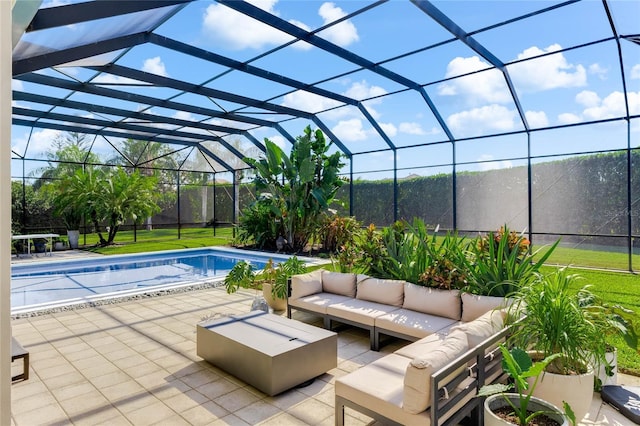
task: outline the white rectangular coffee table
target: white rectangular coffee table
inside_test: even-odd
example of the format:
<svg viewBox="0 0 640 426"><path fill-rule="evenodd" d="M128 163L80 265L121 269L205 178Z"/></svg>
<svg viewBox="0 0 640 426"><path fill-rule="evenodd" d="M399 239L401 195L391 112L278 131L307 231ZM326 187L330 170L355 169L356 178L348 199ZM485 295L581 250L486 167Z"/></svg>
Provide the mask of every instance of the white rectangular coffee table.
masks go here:
<svg viewBox="0 0 640 426"><path fill-rule="evenodd" d="M337 366L337 334L327 330L284 317L259 311L201 322L197 324L197 355L269 395L274 395L304 383L331 370Z"/></svg>

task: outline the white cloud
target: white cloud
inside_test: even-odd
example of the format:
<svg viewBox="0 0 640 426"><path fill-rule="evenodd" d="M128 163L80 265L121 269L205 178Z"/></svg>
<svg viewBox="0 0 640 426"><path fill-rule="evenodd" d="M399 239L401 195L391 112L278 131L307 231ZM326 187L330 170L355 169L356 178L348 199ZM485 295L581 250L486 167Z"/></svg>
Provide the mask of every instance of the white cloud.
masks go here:
<svg viewBox="0 0 640 426"><path fill-rule="evenodd" d="M485 171L498 169L509 168L513 167L512 161L508 160L497 161L493 161L494 157L489 154L483 154L476 160L484 162L477 165L481 171Z"/></svg>
<svg viewBox="0 0 640 426"><path fill-rule="evenodd" d="M353 142L365 140L367 137L367 132L363 129L361 120L357 119L351 119L347 120L340 121L337 125L332 128L332 132L336 135L337 138L344 142Z"/></svg>
<svg viewBox="0 0 640 426"><path fill-rule="evenodd" d="M607 78L608 70L607 68L603 68L600 64L596 63L589 65L588 72L597 76L602 80L604 80Z"/></svg>
<svg viewBox="0 0 640 426"><path fill-rule="evenodd" d="M484 103L502 103L510 101L512 99L505 82L504 76L500 71L493 69L450 80L438 86L438 94L445 96L465 96L471 105L476 105ZM489 64L483 61L476 56L466 58L458 57L453 59L448 65L445 77L451 77L490 68Z"/></svg>
<svg viewBox="0 0 640 426"><path fill-rule="evenodd" d="M22 81L20 80L12 79L11 84L11 89L17 91L22 91L24 90L24 86Z"/></svg>
<svg viewBox="0 0 640 426"><path fill-rule="evenodd" d="M211 39L217 43L231 49L260 49L266 46L279 45L291 41L293 37L223 5L215 3L208 6L203 17L203 32ZM248 2L278 17L278 13L274 8L278 0L252 0ZM289 21L293 24L308 31L310 28L298 21ZM294 43L297 48L311 48L307 43Z"/></svg>
<svg viewBox="0 0 640 426"><path fill-rule="evenodd" d="M637 64L633 66L631 70L631 74L630 78L633 79L640 79L640 64Z"/></svg>
<svg viewBox="0 0 640 426"><path fill-rule="evenodd" d="M320 32L319 35L336 44L345 47L359 40L359 36L356 28L352 22L347 20L328 28ZM325 25L341 18L347 14L342 9L331 2L327 2L322 4L318 11L319 15L323 18Z"/></svg>
<svg viewBox="0 0 640 426"><path fill-rule="evenodd" d="M400 132L408 134L417 135L425 135L426 133L419 123L413 122L404 122L400 123L399 128Z"/></svg>
<svg viewBox="0 0 640 426"><path fill-rule="evenodd" d="M395 137L397 134L398 130L394 124L390 123L380 123L382 122L378 123L387 136L391 137Z"/></svg>
<svg viewBox="0 0 640 426"><path fill-rule="evenodd" d="M582 118L578 115L571 113L563 113L558 115L558 123L562 125L565 124L571 124L578 123L582 121Z"/></svg>
<svg viewBox="0 0 640 426"><path fill-rule="evenodd" d="M286 94L281 105L313 113L336 107L342 105L342 103L319 95L301 90L299 90Z"/></svg>
<svg viewBox="0 0 640 426"><path fill-rule="evenodd" d="M379 86L375 86L370 85L364 80L352 83L352 84L344 93L345 96L358 100L361 100L384 95L388 92L385 89ZM371 100L370 103L377 100Z"/></svg>
<svg viewBox="0 0 640 426"><path fill-rule="evenodd" d="M582 91L576 95L575 99L577 103L582 105L586 107L593 107L599 105L601 100L596 92L590 91L584 90L586 91Z"/></svg>
<svg viewBox="0 0 640 426"><path fill-rule="evenodd" d="M570 64L561 52L536 59L532 59L514 64L509 67L510 73L514 81L519 88L530 91L537 91L548 90L557 88L578 87L584 86L587 82L586 71L583 65L579 64L578 65ZM561 46L556 43L546 48L542 49L535 46L528 48L518 55L518 59L524 59L560 50Z"/></svg>
<svg viewBox="0 0 640 426"><path fill-rule="evenodd" d="M596 120L619 117L626 115L625 102L623 93L618 91L614 91L606 97L598 104L592 105L584 110L583 113L586 118L592 120ZM630 114L636 114L640 113L640 92L629 92L628 95Z"/></svg>
<svg viewBox="0 0 640 426"><path fill-rule="evenodd" d="M515 126L515 122L516 112L505 107L496 104L451 114L446 121L451 129L461 135L475 135L484 133L487 131L506 131L513 130Z"/></svg>
<svg viewBox="0 0 640 426"><path fill-rule="evenodd" d="M142 71L148 72L154 74L165 77L169 76L167 72L164 64L159 56L154 57L146 59L143 64Z"/></svg>
<svg viewBox="0 0 640 426"><path fill-rule="evenodd" d="M526 111L525 116L530 127L534 128L538 128L547 127L549 123L548 119L544 111Z"/></svg>
<svg viewBox="0 0 640 426"><path fill-rule="evenodd" d="M151 85L151 84L128 78L110 74L102 73L92 80L92 83L100 84L119 85Z"/></svg>
<svg viewBox="0 0 640 426"><path fill-rule="evenodd" d="M45 152L52 148L54 140L59 137L62 133L61 131L50 129L41 129L33 132L29 141L28 150L28 155L33 158L42 157ZM21 155L25 154L25 149L27 146L27 134L23 137L15 138L15 142L12 146L11 149Z"/></svg>
<svg viewBox="0 0 640 426"><path fill-rule="evenodd" d="M276 135L270 136L268 138L269 140L274 143L286 152L287 145L288 146L290 147L290 145L284 137L278 134L274 134Z"/></svg>
<svg viewBox="0 0 640 426"><path fill-rule="evenodd" d="M185 111L177 111L173 114L173 118L184 120L192 121L196 121L196 120L193 115L189 112Z"/></svg>

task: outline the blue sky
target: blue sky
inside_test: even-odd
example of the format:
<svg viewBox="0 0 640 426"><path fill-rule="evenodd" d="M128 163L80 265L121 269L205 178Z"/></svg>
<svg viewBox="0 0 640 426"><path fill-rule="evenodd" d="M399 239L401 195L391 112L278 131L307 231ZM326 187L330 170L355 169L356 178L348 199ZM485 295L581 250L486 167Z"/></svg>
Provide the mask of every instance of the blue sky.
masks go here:
<svg viewBox="0 0 640 426"><path fill-rule="evenodd" d="M622 72L625 76L631 114L640 114L640 45L622 40L624 67L621 71L614 40L558 53L554 52L613 36L601 2L589 0L473 35L506 66L529 125L534 129L625 116ZM394 0L321 31L318 35L373 62L387 61L381 65L422 85L456 138L467 138L518 131L524 129L503 74L459 40L406 57L399 56L451 39L451 34L408 1ZM337 59L308 43L297 42L250 64L310 84L326 80L318 86L361 101L397 147L445 141L447 137L420 94L403 86L370 71L355 71L359 66ZM386 144L359 109L302 90L292 91L285 86L254 78L237 71L209 80L224 73L226 68L153 45L140 45L125 53L118 63L131 68L188 81L316 114L354 154L385 149ZM188 5L154 32L244 62L290 41L291 37L212 1L199 1ZM561 155L576 152L627 147L625 122L532 133L533 155ZM467 33L556 4L542 1L442 1L433 3ZM250 2L287 22L311 32L369 4L358 0L328 2L283 0L263 0ZM461 142L457 153L459 162L478 163L461 166L465 170L511 167L522 163L514 159L526 156L526 135L511 135ZM449 169L434 166L451 163L451 146L447 144L398 151L400 175L433 173ZM225 101L217 102L171 89L127 86L123 77L105 74L94 79L107 87L166 98L177 95L174 101L233 110L239 106ZM614 1L609 2L616 27L621 35L640 34L640 1ZM100 37L105 33L126 33L128 22L120 26L82 24L61 28L47 38L58 46L75 37ZM355 156L355 172L393 168L393 155L388 151ZM30 137L28 156L41 158L57 131L35 129ZM85 80L95 75L77 63L43 73ZM12 149L22 155L29 139L29 128L13 126ZM287 148L288 142L272 128L250 130L259 141L267 137ZM299 118L281 124L294 137L309 123ZM156 113L166 113L122 100L116 106ZM640 119L632 123L632 146L640 145ZM189 113L169 111L174 117L198 121L206 119ZM97 139L95 151L104 154L113 150L103 139ZM234 136L226 137L247 151L251 145L246 139ZM14 80L14 89L29 91L36 89L30 84ZM74 94L69 98L92 103L91 95ZM208 122L243 128L240 124L214 119ZM56 96L66 96L65 91L39 88ZM44 2L45 7L66 3L60 2ZM37 33L29 36L45 44ZM93 58L98 63L110 57ZM539 59L523 61L541 55Z"/></svg>

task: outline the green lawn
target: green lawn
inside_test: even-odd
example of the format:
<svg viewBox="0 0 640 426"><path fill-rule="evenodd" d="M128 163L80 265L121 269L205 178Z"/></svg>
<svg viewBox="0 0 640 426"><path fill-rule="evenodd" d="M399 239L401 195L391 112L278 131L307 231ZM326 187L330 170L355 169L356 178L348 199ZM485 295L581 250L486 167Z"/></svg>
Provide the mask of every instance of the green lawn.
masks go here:
<svg viewBox="0 0 640 426"><path fill-rule="evenodd" d="M591 290L609 303L621 305L640 313L640 277L630 273L575 268L576 265L627 270L627 255L618 253L558 247L551 258L551 264L572 265L572 272L584 277L576 286L576 290L583 285L592 285ZM121 254L224 245L229 245L233 237L231 228L217 229L215 238L211 228L189 228L181 230L181 239L177 239L177 229L158 229L150 231L142 230L137 232L137 242L134 242L133 231L119 232L116 237L117 245L100 248L90 247L98 242L97 234L87 234L87 250L103 254ZM621 338L612 338L612 342L619 350L619 367L622 372L640 376L640 356L625 345ZM635 265L640 265L640 256L634 256ZM554 266L545 266L545 272L550 272ZM79 242L84 243L82 234Z"/></svg>

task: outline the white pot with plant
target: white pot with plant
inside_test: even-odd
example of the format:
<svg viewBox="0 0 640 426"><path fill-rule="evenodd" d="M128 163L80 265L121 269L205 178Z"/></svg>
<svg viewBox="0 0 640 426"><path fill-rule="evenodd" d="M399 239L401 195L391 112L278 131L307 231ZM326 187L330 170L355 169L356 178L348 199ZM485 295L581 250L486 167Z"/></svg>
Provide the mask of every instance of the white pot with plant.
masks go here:
<svg viewBox="0 0 640 426"><path fill-rule="evenodd" d="M578 420L582 420L590 408L593 396L594 380L593 362L604 363L606 348L606 338L600 326L606 322L605 311L590 302L593 298L589 290L585 287L577 291L572 289L578 276L568 274L564 268L544 276L540 275L537 280L521 288L514 296L515 302L511 309L512 318L523 318L515 324L510 342L516 346L529 349L534 360L558 354L546 367L533 395L560 407L565 401L570 405Z"/></svg>
<svg viewBox="0 0 640 426"><path fill-rule="evenodd" d="M507 425L528 426L533 419L545 417L543 424L548 425L555 423L559 426L575 425L575 417L569 405L564 403L564 412L554 405L548 402L533 396L535 389L544 370L552 361L561 355L555 354L535 363L523 349L515 348L510 351L503 344L499 348L503 357L503 369L512 379L514 383L506 384L498 383L481 387L478 396L486 396L484 407L484 426L503 426ZM508 393L513 389L516 393Z"/></svg>

